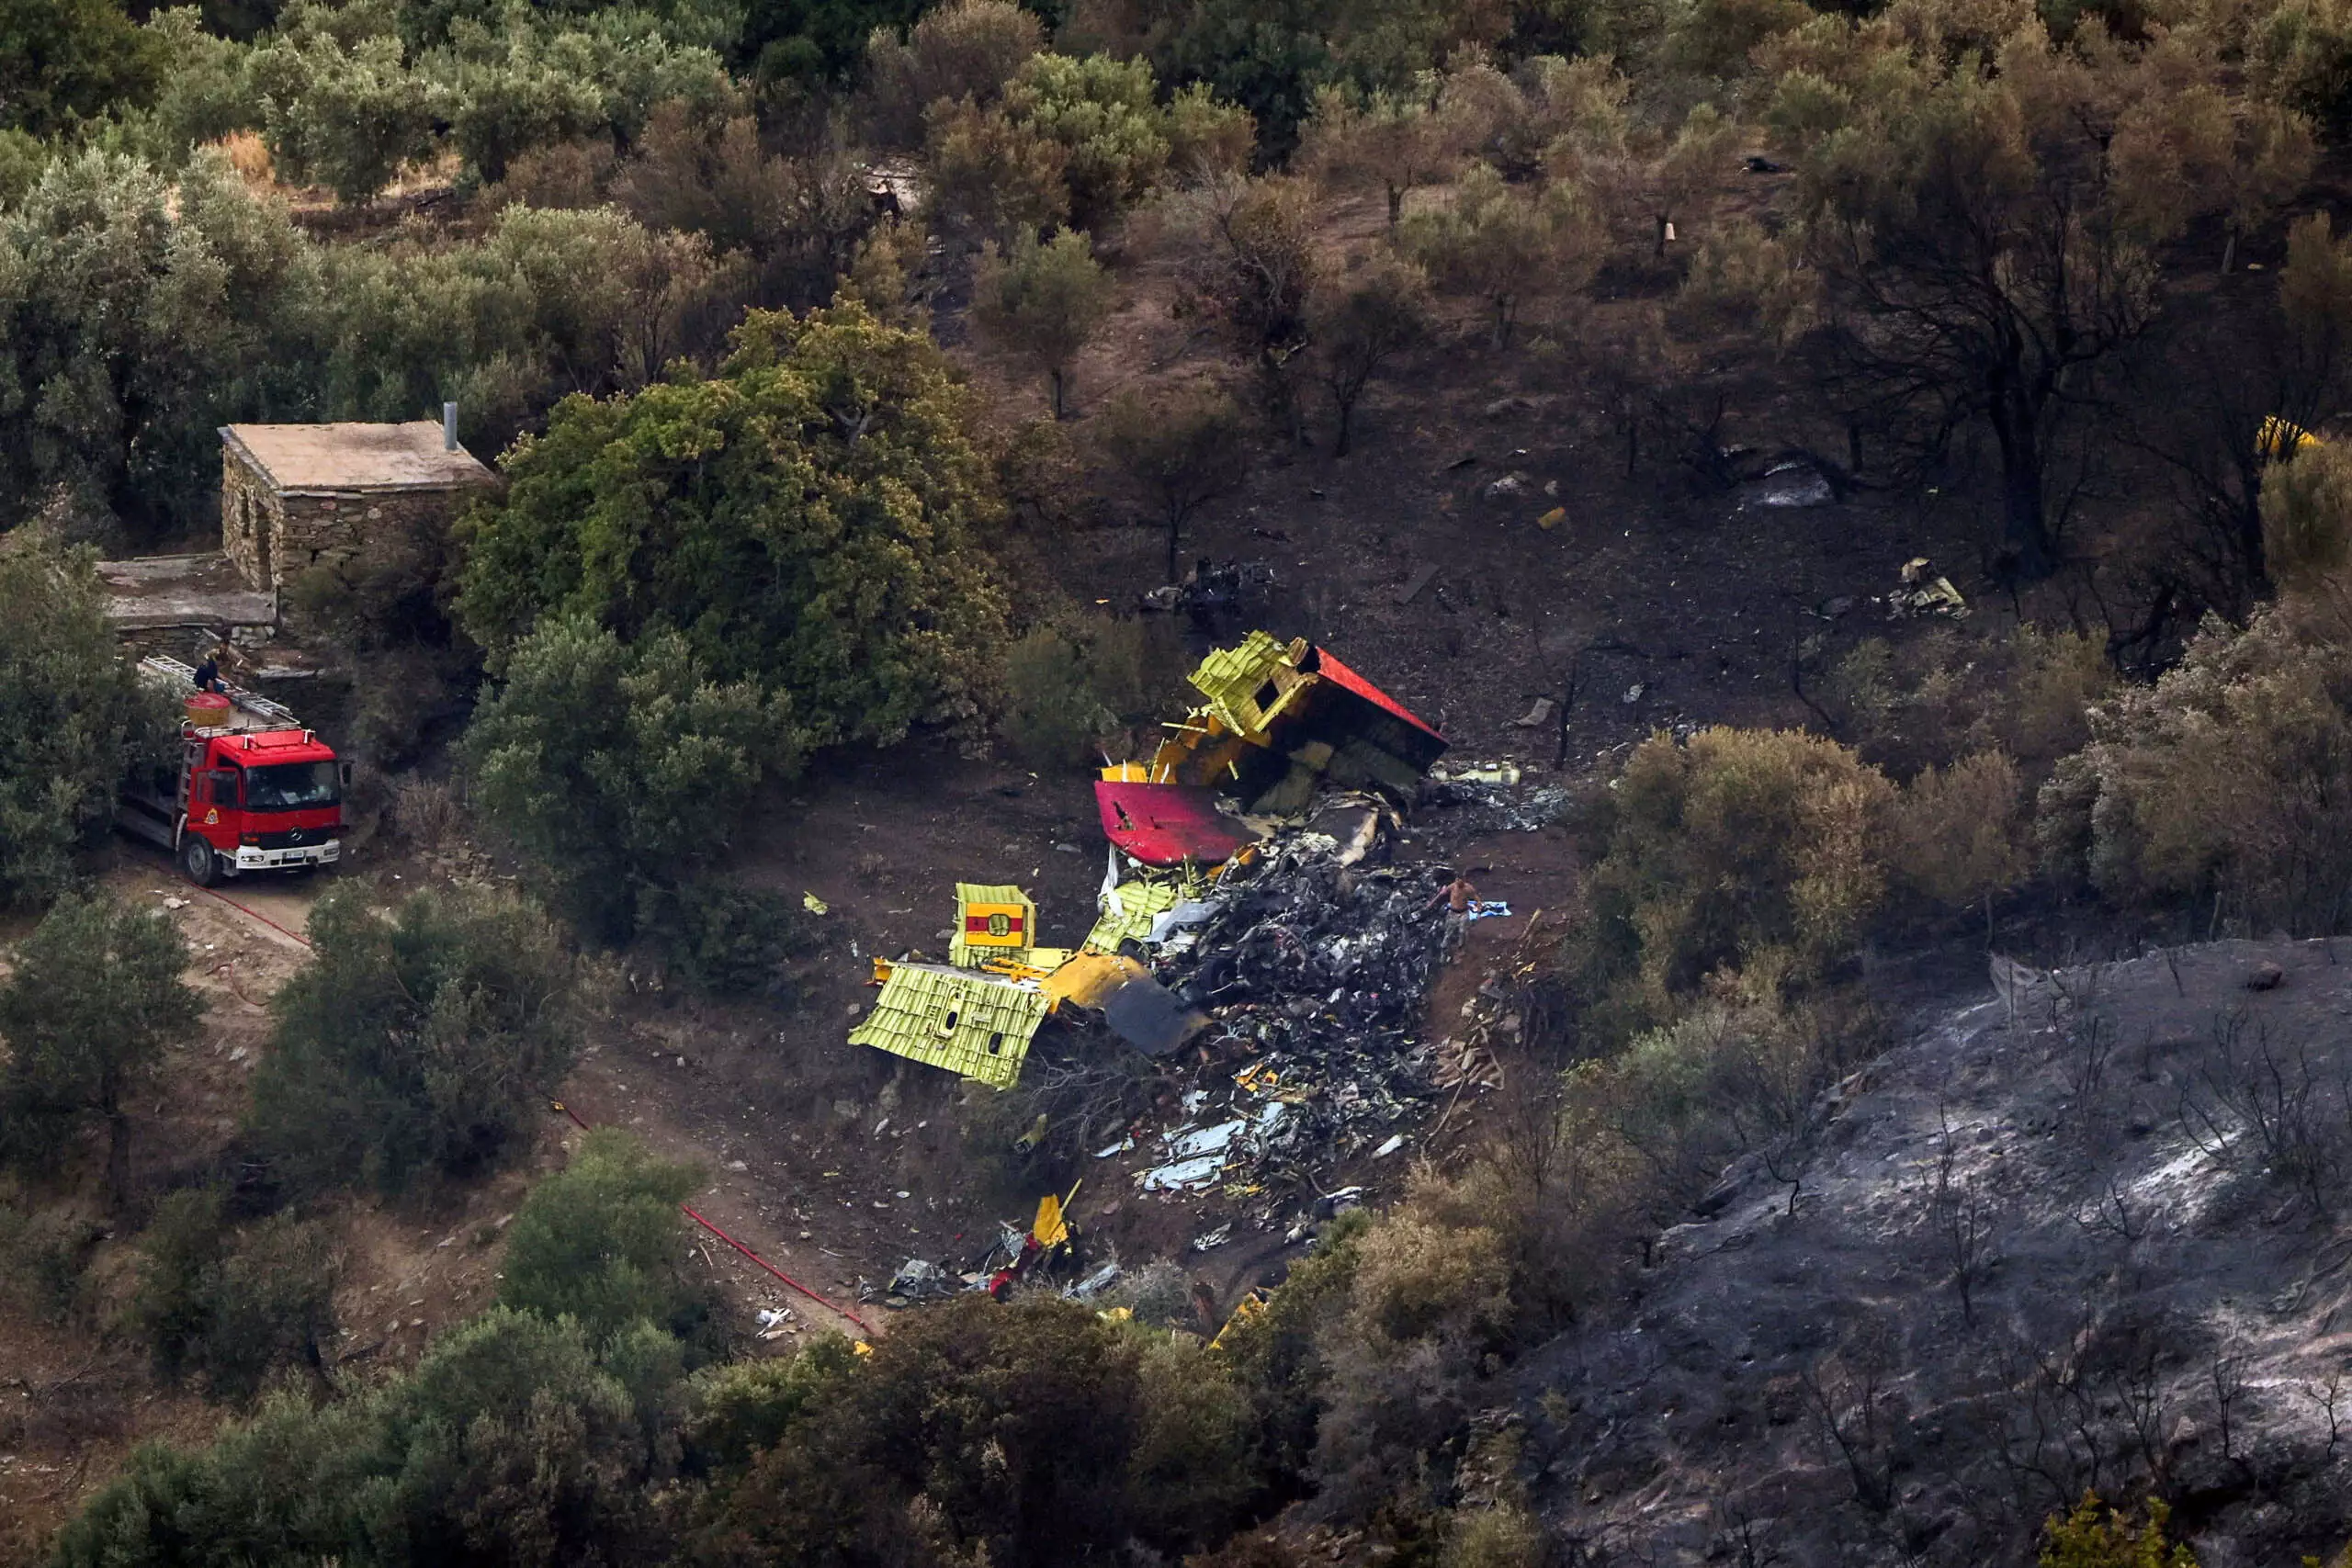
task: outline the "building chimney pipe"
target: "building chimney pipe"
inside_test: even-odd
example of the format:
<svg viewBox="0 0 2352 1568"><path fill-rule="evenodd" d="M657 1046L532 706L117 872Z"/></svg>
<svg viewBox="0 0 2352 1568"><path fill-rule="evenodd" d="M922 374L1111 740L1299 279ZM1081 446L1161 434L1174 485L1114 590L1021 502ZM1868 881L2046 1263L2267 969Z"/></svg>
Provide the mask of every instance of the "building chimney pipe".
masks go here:
<svg viewBox="0 0 2352 1568"><path fill-rule="evenodd" d="M459 449L458 435L458 404L454 401L444 401L442 418L445 450L454 452Z"/></svg>

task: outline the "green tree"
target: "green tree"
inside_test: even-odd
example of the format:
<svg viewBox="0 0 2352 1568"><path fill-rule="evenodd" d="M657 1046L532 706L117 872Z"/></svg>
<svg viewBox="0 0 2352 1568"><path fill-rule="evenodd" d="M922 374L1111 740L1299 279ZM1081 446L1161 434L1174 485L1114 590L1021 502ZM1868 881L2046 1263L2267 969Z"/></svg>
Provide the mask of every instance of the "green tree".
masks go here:
<svg viewBox="0 0 2352 1568"><path fill-rule="evenodd" d="M222 154L200 154L174 184L135 159L86 151L53 158L26 197L0 208L0 416L17 434L0 446L0 520L14 524L41 511L81 533L106 534L122 524L147 536L204 525L217 504L220 423L301 412L315 372L310 336L318 298L315 256L279 206L254 200Z"/></svg>
<svg viewBox="0 0 2352 1568"><path fill-rule="evenodd" d="M153 693L141 688L105 614L105 597L91 551L57 552L20 536L0 550L0 899L21 905L56 892L71 878L75 850L105 832L112 818L116 791L131 763L177 730Z"/></svg>
<svg viewBox="0 0 2352 1568"><path fill-rule="evenodd" d="M124 102L138 102L151 96L164 74L167 60L155 39L134 25L117 0L12 0L0 10L0 128L22 130L45 138L63 133Z"/></svg>
<svg viewBox="0 0 2352 1568"><path fill-rule="evenodd" d="M975 324L999 344L1035 361L1048 373L1053 417L1064 418L1068 367L1107 319L1115 294L1113 280L1094 258L1088 235L1068 228L1045 243L1023 232L1003 252L986 246L976 272L972 310Z"/></svg>
<svg viewBox="0 0 2352 1568"><path fill-rule="evenodd" d="M1712 975L1736 970L1766 994L1815 981L1850 947L1885 896L1885 831L1897 797L1893 784L1842 746L1807 734L1715 728L1679 741L1661 733L1637 748L1610 795L1603 850L1590 874L1592 909L1586 980L1596 995L1612 992L1620 1023L1663 1022Z"/></svg>
<svg viewBox="0 0 2352 1568"><path fill-rule="evenodd" d="M969 1296L906 1316L853 1371L824 1348L806 1353L812 1376L777 1379L763 1392L732 1384L724 1426L732 1432L775 1431L779 1437L720 1489L699 1545L713 1558L733 1553L793 1563L873 1560L903 1551L930 1560L979 1557L1012 1568L1094 1560L1133 1537L1159 1551L1204 1547L1228 1529L1250 1479L1235 1429L1238 1399L1209 1358L1197 1354L1142 1371L1143 1340L1069 1303L1030 1298L1007 1306ZM1180 1380L1187 1394L1155 1411L1145 1399ZM1147 1497L1148 1481L1168 1489Z"/></svg>
<svg viewBox="0 0 2352 1568"><path fill-rule="evenodd" d="M1167 581L1178 581L1182 525L1203 505L1239 487L1250 467L1245 427L1239 409L1223 392L1196 390L1154 398L1125 393L1099 415L1097 437L1105 452L1159 510L1167 530Z"/></svg>
<svg viewBox="0 0 2352 1568"><path fill-rule="evenodd" d="M469 524L458 615L503 674L541 616L592 615L629 644L665 626L685 639L708 681L748 682L789 702L773 738L785 760L842 742L893 744L917 721L967 716L987 693L1003 632L1004 600L980 544L1002 513L989 468L972 433L973 406L943 354L921 333L882 325L857 306L835 306L800 318L754 311L717 378L665 381L629 398L560 404L543 434L522 444L506 459L509 488Z"/></svg>
<svg viewBox="0 0 2352 1568"><path fill-rule="evenodd" d="M1005 87L1004 102L1012 120L1064 149L1063 173L1070 193L1070 217L1074 226L1092 231L1112 220L1148 192L1167 163L1170 149L1150 66L1142 60L1120 61L1100 54L1081 59L1046 51L1032 56Z"/></svg>
<svg viewBox="0 0 2352 1568"><path fill-rule="evenodd" d="M181 977L189 959L186 944L167 913L126 906L104 896L63 895L13 953L13 969L0 990L0 1035L8 1052L0 1090L9 1141L20 1154L54 1146L62 1134L93 1115L107 1126L106 1178L109 1201L119 1208L129 1190L130 1133L125 1098L131 1085L166 1045L191 1033L204 1012L201 1000Z"/></svg>
<svg viewBox="0 0 2352 1568"><path fill-rule="evenodd" d="M524 640L505 664L505 682L479 709L462 745L481 817L540 866L571 909L606 936L624 936L639 919L644 891L678 883L720 854L766 773L795 771L790 704L744 682L723 686L709 681L684 637L660 627L627 646L610 631L577 616L546 622Z"/></svg>
<svg viewBox="0 0 2352 1568"><path fill-rule="evenodd" d="M743 8L742 32L734 52L737 59L752 61L760 82L779 85L845 80L856 70L872 32L878 28L905 28L925 10L920 0L749 0Z"/></svg>
<svg viewBox="0 0 2352 1568"><path fill-rule="evenodd" d="M385 1564L466 1563L535 1568L658 1556L649 1485L666 1477L667 1425L646 1403L667 1398L661 1380L631 1389L633 1337L601 1365L577 1325L495 1308L438 1337L413 1371L324 1406L282 1397L200 1450L150 1444L60 1532L49 1560L59 1568L142 1563L231 1568L239 1563L341 1561Z"/></svg>
<svg viewBox="0 0 2352 1568"><path fill-rule="evenodd" d="M246 74L250 50L208 28L203 10L192 4L157 10L143 28L154 45L172 63L150 111L161 144L156 156L167 167L179 167L194 146L259 126L262 116Z"/></svg>
<svg viewBox="0 0 2352 1568"><path fill-rule="evenodd" d="M727 104L732 91L718 54L609 17L594 27L460 27L456 47L428 58L428 78L445 96L451 140L471 170L486 182L503 178L512 159L532 149L590 136L633 143L660 103L713 115Z"/></svg>
<svg viewBox="0 0 2352 1568"><path fill-rule="evenodd" d="M1320 87L1338 86L1358 92L1408 92L1420 73L1435 67L1461 44L1495 44L1508 26L1508 11L1494 6L1442 5L1428 0L1204 0L1186 9L1166 51L1165 74L1206 82L1220 99L1238 105L1253 116L1269 159L1277 162L1292 153Z"/></svg>
<svg viewBox="0 0 2352 1568"><path fill-rule="evenodd" d="M251 1125L255 1141L293 1184L315 1189L356 1180L394 1193L427 1171L461 1178L494 1165L524 1145L579 1046L579 999L574 963L547 916L512 895L478 891L413 895L388 913L373 908L365 888L335 888L315 905L309 926L316 957L273 998L276 1025L256 1076Z"/></svg>
<svg viewBox="0 0 2352 1568"><path fill-rule="evenodd" d="M2052 1515L2044 1525L2042 1543L2037 1559L2040 1568L2197 1568L2196 1557L2186 1544L2167 1541L2166 1530L2171 1510L2160 1497L2148 1500L2145 1523L2136 1523L2121 1511L2105 1506L2095 1494L2087 1494L2073 1510L2064 1516Z"/></svg>
<svg viewBox="0 0 2352 1568"><path fill-rule="evenodd" d="M687 1278L680 1264L684 1222L678 1208L701 1185L702 1174L690 1166L657 1160L636 1137L612 1128L589 1133L565 1168L535 1185L510 1228L499 1300L505 1306L548 1317L570 1316L580 1324L592 1344L602 1344L633 1323L644 1321L683 1337L695 1332L709 1316L709 1289Z"/></svg>
<svg viewBox="0 0 2352 1568"><path fill-rule="evenodd" d="M250 66L264 114L265 138L277 169L288 177L324 184L347 206L365 205L390 185L403 164L429 154L443 111L443 89L412 66L398 36L380 32L346 42L321 28L296 29L256 51Z"/></svg>
<svg viewBox="0 0 2352 1568"><path fill-rule="evenodd" d="M213 1397L244 1401L258 1393L267 1375L280 1365L300 1364L323 1376L322 1343L334 1334L333 1299L341 1262L322 1226L284 1213L271 1217L237 1237L224 1226L222 1194L217 1189L176 1192L161 1203L140 1242L142 1268L128 1317L147 1340L158 1373L175 1382L192 1372L201 1372Z"/></svg>
<svg viewBox="0 0 2352 1568"><path fill-rule="evenodd" d="M1540 291L1575 292L1590 281L1600 263L1601 234L1597 217L1574 186L1559 183L1539 192L1509 185L1492 166L1476 164L1457 184L1447 207L1415 214L1399 228L1399 247L1423 265L1439 287L1482 299L1489 317L1493 347L1506 349L1527 297Z"/></svg>

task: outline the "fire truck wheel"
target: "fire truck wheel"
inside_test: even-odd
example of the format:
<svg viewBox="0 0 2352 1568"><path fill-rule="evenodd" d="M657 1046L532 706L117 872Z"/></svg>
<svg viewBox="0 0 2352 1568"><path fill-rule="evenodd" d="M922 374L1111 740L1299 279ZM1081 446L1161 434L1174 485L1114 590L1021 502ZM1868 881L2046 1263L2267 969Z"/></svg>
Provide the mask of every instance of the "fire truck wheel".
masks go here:
<svg viewBox="0 0 2352 1568"><path fill-rule="evenodd" d="M184 837L180 853L181 867L188 881L199 886L209 887L218 878L217 860L211 846L198 835L188 833Z"/></svg>

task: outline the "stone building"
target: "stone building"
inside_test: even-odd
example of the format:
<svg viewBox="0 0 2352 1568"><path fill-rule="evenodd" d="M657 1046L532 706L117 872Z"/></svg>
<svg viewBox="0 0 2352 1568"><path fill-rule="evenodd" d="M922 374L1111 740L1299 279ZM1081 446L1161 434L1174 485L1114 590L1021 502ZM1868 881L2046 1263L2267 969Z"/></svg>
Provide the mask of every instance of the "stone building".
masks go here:
<svg viewBox="0 0 2352 1568"><path fill-rule="evenodd" d="M460 513L477 491L499 482L492 471L463 449L439 422L396 423L239 424L222 427L222 550L248 585L271 593L327 555L352 551L386 530L446 524Z"/></svg>

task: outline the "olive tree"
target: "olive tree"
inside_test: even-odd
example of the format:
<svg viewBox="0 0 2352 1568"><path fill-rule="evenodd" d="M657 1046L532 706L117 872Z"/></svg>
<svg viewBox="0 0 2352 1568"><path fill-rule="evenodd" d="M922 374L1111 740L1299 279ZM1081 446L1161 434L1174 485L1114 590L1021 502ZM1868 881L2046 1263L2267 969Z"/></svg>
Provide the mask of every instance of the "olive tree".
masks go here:
<svg viewBox="0 0 2352 1568"><path fill-rule="evenodd" d="M133 761L151 760L177 739L168 703L140 685L105 615L104 592L89 551L57 552L21 536L0 552L0 900L22 904L53 894L70 881L75 852L109 827L119 785Z"/></svg>
<svg viewBox="0 0 2352 1568"><path fill-rule="evenodd" d="M167 913L121 905L105 895L68 895L62 897L13 953L13 971L0 989L0 1033L6 1054L0 1074L0 1135L19 1158L39 1155L89 1117L102 1121L107 1134L106 1181L110 1201L119 1207L128 1190L130 1126L125 1100L131 1086L167 1044L190 1033L201 1017L204 1004L182 976L188 960L187 945Z"/></svg>
<svg viewBox="0 0 2352 1568"><path fill-rule="evenodd" d="M333 890L314 907L309 929L316 957L273 998L274 1028L255 1077L251 1129L255 1143L293 1183L315 1189L358 1182L392 1193L427 1174L469 1177L512 1156L545 1108L545 1098L568 1069L581 1041L575 964L546 915L512 894L474 891L413 894L390 911L375 908L366 888L354 885Z"/></svg>
<svg viewBox="0 0 2352 1568"><path fill-rule="evenodd" d="M1090 239L1080 231L1064 230L1044 244L1025 232L1002 252L988 246L976 271L972 310L975 323L994 342L1037 363L1047 373L1053 415L1057 420L1065 416L1068 367L1100 329L1110 311L1114 292L1113 281L1093 256Z"/></svg>
<svg viewBox="0 0 2352 1568"><path fill-rule="evenodd" d="M527 636L506 660L504 681L481 706L462 743L475 805L485 824L527 855L572 915L605 935L621 936L639 923L642 893L685 879L720 854L764 775L792 769L790 704L745 682L714 683L679 634L660 628L626 646L614 633L577 615L548 621Z"/></svg>

